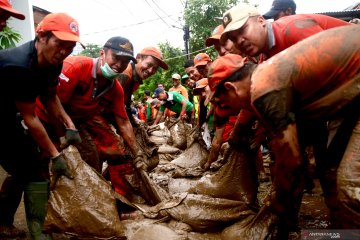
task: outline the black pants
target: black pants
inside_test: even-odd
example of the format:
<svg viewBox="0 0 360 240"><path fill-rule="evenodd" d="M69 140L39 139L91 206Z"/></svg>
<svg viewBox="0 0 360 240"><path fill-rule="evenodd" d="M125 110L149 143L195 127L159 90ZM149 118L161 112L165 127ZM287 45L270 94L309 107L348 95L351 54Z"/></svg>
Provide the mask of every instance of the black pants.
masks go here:
<svg viewBox="0 0 360 240"><path fill-rule="evenodd" d="M19 205L25 185L29 182L40 182L46 180L48 171L48 160L41 161L41 155L36 144L30 135L26 135L22 127L19 123L11 132L9 128L5 130L2 135L8 140L0 146L1 151L0 158L0 164L10 176L6 178L0 190L0 225L12 225L14 218L14 216Z"/></svg>

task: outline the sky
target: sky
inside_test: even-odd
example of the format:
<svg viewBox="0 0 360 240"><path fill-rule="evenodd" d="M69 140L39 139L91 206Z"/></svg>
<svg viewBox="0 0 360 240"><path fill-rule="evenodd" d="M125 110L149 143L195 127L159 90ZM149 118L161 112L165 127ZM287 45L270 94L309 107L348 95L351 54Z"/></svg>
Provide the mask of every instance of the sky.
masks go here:
<svg viewBox="0 0 360 240"><path fill-rule="evenodd" d="M127 38L133 43L135 52L139 52L143 48L149 46L155 46L159 43L168 41L174 47L184 48L183 35L183 22L182 17L184 10L186 0L82 0L32 0L32 4L51 12L65 12L74 17L79 23L81 41L85 44L92 43L102 45L110 38L114 36L122 36ZM297 7L296 13L312 13L332 11L340 11L357 2L356 0L295 0ZM264 13L270 9L273 0L249 0L255 4L259 4L259 12Z"/></svg>

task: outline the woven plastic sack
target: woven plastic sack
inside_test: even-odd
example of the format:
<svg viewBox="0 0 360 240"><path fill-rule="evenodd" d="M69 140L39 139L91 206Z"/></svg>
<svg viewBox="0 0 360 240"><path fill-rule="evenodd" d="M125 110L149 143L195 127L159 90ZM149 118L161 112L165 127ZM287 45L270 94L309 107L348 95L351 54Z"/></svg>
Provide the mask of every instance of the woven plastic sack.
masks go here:
<svg viewBox="0 0 360 240"><path fill-rule="evenodd" d="M46 231L52 232L63 233L75 236L80 239L124 239L124 230L119 217L116 204L115 194L110 184L99 174L82 160L78 151L74 146L70 146L62 151L68 163L70 168L74 170L74 179L69 179L63 176L58 180L53 191L51 191L48 203L48 210L44 226Z"/></svg>

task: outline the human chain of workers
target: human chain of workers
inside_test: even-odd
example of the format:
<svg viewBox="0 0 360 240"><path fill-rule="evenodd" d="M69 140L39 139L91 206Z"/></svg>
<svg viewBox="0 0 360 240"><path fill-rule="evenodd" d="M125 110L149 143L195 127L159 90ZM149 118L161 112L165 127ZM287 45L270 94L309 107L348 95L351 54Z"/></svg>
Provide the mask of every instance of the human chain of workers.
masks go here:
<svg viewBox="0 0 360 240"><path fill-rule="evenodd" d="M217 159L221 145L227 141L231 147L252 151L254 155L253 161L261 161L261 146L269 149L273 164L271 168L272 190L265 203L278 216L279 238L287 238L287 234L297 228L302 193L307 182L309 160L305 153L308 146L313 148L318 173L326 204L330 211L332 228L360 229L359 191L360 185L360 134L359 108L360 100L360 26L321 14L295 14L296 6L292 0L275 0L271 10L262 16L255 7L244 4L234 6L223 14L222 22L205 41L205 46L214 46L219 56L213 61L206 53L200 53L183 65L186 75L172 74L173 87L167 92L161 83L154 92L145 91L145 111L141 101L135 108L131 107L132 95L146 79L155 74L159 67L165 70L170 69L156 47L146 47L134 56L132 43L124 37L114 36L105 43L97 58L81 56L69 56L77 42L81 43L78 22L66 13L50 13L37 26L35 39L17 47L0 51L0 77L4 91L0 96L2 137L0 164L9 175L5 180L0 191L0 237L17 237L26 234L13 226L14 216L24 191L26 218L32 239L51 239L42 232L49 192L59 177L64 176L71 179L73 175L62 153L62 149L71 144L77 147L84 161L101 174L103 162L107 161L109 169L109 180L119 193L126 196L125 177L120 173L143 167L143 155L137 145L133 129L138 123L157 124L169 116L185 120L200 128L206 122L213 125L214 132L209 158L200 165L206 170ZM26 17L12 7L8 0L0 0L1 32L10 16L22 20ZM181 82L187 85L198 100L198 117L195 123L195 108ZM135 160L129 162L129 155Z"/></svg>

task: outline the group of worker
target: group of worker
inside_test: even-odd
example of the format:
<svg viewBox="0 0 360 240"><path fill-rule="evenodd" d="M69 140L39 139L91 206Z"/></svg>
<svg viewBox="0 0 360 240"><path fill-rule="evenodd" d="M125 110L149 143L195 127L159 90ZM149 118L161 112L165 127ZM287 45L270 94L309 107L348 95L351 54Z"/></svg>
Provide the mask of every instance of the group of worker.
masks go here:
<svg viewBox="0 0 360 240"><path fill-rule="evenodd" d="M186 84L199 99L198 121L195 125L199 128L210 119L214 124L215 132L209 157L201 166L206 170L217 159L221 144L228 141L231 147L255 153L250 161L259 161L259 148L265 144L269 147L274 163L271 173L272 189L265 203L267 209L278 216L279 238L286 238L289 232L296 230L308 160L304 157L305 147L312 145L325 201L330 209L332 228L360 228L359 196L352 193L358 190L360 182L356 179L360 171L358 162L359 146L358 131L360 124L358 115L360 72L360 26L320 14L295 14L296 6L292 0L275 0L271 10L262 16L254 6L240 3L223 13L222 22L205 41L205 46L214 46L219 56L213 60L205 53L198 53L192 61L185 62L184 69L188 77ZM145 47L135 57L132 43L124 37L116 36L106 41L97 58L81 56L69 56L77 42L81 44L78 22L66 13L50 13L37 26L35 39L20 46L0 51L0 74L4 89L1 99L3 134L1 165L9 175L4 182L0 191L0 237L11 237L22 236L24 232L14 227L13 220L23 192L28 228L33 239L52 239L42 231L50 188L55 186L57 179L63 175L71 179L73 175L61 151L71 144L77 147L83 160L101 174L103 161L108 163L110 181L116 191L126 197L129 193L124 175L133 172L134 163L143 161L144 156L135 139L131 109L132 95L146 79L155 74L159 68L169 69L160 51L154 47ZM180 80L180 74L173 74L174 88L168 91L160 87L156 88L153 95L159 102L157 115L151 124L159 124L166 109L172 110L179 119L194 119L194 107L175 82ZM9 0L0 0L0 21L2 28L10 16L23 20L25 16L11 7ZM274 21L264 19L273 17Z"/></svg>

